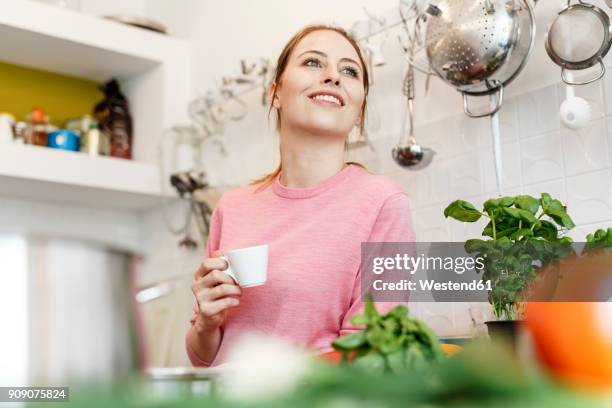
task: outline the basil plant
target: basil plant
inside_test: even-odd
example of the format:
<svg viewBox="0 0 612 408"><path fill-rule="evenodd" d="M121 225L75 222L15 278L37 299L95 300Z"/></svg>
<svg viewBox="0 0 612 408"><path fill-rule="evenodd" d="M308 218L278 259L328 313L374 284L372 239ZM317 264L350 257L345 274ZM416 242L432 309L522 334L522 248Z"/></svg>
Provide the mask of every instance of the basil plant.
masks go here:
<svg viewBox="0 0 612 408"><path fill-rule="evenodd" d="M467 201L457 200L448 205L443 214L458 221L470 223L477 222L483 217L489 220L482 232L483 239L469 239L465 244L466 252L483 258L482 268L478 271L485 281L490 280L492 289L489 293L489 299L497 319L515 320L523 291L536 276L539 269L572 253L572 239L564 234L576 226L566 211L566 207L558 200L553 198L547 193L542 193L539 199L528 195L508 196L486 200L481 212Z"/></svg>

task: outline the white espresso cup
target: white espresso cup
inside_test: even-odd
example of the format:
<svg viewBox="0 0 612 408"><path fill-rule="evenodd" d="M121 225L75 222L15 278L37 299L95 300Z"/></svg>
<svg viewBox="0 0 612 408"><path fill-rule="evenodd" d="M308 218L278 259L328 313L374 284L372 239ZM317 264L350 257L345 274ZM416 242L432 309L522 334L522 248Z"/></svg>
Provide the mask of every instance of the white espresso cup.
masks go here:
<svg viewBox="0 0 612 408"><path fill-rule="evenodd" d="M258 286L264 284L267 278L268 256L268 244L232 250L226 253L219 258L226 260L228 264L228 268L223 271L230 276L243 288Z"/></svg>

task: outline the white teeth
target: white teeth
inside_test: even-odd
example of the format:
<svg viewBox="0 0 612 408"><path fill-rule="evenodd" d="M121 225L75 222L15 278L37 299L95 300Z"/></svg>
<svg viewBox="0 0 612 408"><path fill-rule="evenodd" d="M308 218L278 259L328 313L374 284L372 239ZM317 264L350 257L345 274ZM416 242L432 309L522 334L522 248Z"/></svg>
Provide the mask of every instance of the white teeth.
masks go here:
<svg viewBox="0 0 612 408"><path fill-rule="evenodd" d="M327 101L341 106L341 103L339 99L331 95L320 94L313 97L312 99L317 99Z"/></svg>

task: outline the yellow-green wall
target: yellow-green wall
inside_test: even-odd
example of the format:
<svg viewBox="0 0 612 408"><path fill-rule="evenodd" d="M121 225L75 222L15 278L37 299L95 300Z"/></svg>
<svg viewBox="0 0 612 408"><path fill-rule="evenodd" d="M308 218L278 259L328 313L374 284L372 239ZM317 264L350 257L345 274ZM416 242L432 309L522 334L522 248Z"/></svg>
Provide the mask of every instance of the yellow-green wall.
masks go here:
<svg viewBox="0 0 612 408"><path fill-rule="evenodd" d="M10 112L19 120L24 120L27 113L35 106L42 106L50 117L52 123L58 126L63 126L64 122L68 119L92 113L94 105L103 99L103 93L99 90L96 82L76 78L35 69L0 62L0 112Z"/></svg>

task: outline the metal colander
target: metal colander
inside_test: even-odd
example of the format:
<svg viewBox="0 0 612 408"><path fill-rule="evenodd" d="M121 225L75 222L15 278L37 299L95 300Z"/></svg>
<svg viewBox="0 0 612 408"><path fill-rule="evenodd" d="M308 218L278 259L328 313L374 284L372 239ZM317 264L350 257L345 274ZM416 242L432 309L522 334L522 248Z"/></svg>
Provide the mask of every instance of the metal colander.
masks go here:
<svg viewBox="0 0 612 408"><path fill-rule="evenodd" d="M609 50L611 45L610 22L608 15L602 10L590 4L581 2L570 6L569 0L567 7L560 12L550 26L545 43L547 53L556 64L562 67L562 77L565 82L571 85L581 85L600 79L606 71L602 60ZM585 82L574 82L567 79L564 70L580 70L590 68L598 63L602 66L599 75Z"/></svg>
<svg viewBox="0 0 612 408"><path fill-rule="evenodd" d="M531 5L525 0L434 0L429 7L426 31L426 49L430 67L439 77L462 92L464 96L464 109L469 116L478 117L491 115L497 111L501 105L503 87L515 78L523 68L531 51L535 36L535 22ZM488 95L498 92L498 105L491 111L477 115L469 111L466 95Z"/></svg>

